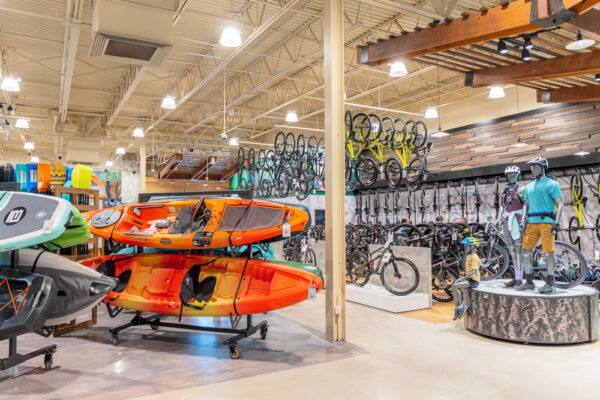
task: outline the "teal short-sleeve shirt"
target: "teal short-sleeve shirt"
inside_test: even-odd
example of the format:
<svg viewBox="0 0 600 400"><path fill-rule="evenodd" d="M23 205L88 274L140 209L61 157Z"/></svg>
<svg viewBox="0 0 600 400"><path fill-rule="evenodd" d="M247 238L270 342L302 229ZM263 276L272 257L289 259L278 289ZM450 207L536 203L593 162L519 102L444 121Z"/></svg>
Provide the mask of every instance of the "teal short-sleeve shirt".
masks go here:
<svg viewBox="0 0 600 400"><path fill-rule="evenodd" d="M555 209L554 198L562 198L562 195L559 183L548 177L544 177L544 178L530 182L526 187L524 197L528 204L528 215L532 213L554 213ZM554 224L556 222L550 217L530 216L526 218L528 223L550 223Z"/></svg>

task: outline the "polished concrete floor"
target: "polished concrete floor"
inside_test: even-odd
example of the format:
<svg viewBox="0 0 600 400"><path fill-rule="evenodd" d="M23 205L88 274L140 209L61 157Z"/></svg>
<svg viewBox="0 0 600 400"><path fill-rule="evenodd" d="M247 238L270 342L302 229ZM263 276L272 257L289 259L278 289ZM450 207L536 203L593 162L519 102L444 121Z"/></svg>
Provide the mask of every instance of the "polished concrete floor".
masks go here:
<svg viewBox="0 0 600 400"><path fill-rule="evenodd" d="M62 338L44 339L29 334L22 341L26 347L49 342L58 343L54 370L46 372L38 368L20 377L0 382L0 399L16 399L329 399L584 399L596 397L599 386L597 368L600 357L600 342L569 346L531 346L493 340L464 331L462 322L434 323L377 310L348 302L348 344L331 345L324 341L324 295L318 295L316 301L303 303L266 316L271 325L266 342L254 337L239 343L243 359L232 360L215 335L139 327L123 332L120 346L112 347L105 327L118 324L102 313L99 325ZM37 358L25 364L34 367L42 361ZM119 316L120 321L128 320L129 316Z"/></svg>

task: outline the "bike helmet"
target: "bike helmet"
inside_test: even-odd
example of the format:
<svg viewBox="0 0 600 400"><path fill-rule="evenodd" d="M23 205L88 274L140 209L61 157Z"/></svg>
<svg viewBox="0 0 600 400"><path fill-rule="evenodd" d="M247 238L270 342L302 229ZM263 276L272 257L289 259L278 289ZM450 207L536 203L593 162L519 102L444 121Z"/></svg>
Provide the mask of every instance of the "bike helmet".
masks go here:
<svg viewBox="0 0 600 400"><path fill-rule="evenodd" d="M531 160L527 162L527 164L532 165L539 165L543 167L547 170L549 167L548 159L540 157L536 157Z"/></svg>
<svg viewBox="0 0 600 400"><path fill-rule="evenodd" d="M470 245L474 246L479 247L479 239L471 236L463 239L460 243L461 244L466 245Z"/></svg>
<svg viewBox="0 0 600 400"><path fill-rule="evenodd" d="M504 174L506 175L510 173L517 173L519 176L521 173L520 169L518 166L512 165L505 168Z"/></svg>

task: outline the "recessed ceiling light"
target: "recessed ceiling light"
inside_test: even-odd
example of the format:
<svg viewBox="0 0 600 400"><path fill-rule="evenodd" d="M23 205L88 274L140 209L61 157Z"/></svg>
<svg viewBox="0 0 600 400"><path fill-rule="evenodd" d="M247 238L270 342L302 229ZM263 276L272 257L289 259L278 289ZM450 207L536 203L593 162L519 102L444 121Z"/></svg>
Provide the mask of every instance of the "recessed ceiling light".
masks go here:
<svg viewBox="0 0 600 400"><path fill-rule="evenodd" d="M567 50L576 51L584 49L589 47L595 44L595 40L591 39L584 39L581 34L582 33L578 32L576 40L573 41L567 44L566 47Z"/></svg>
<svg viewBox="0 0 600 400"><path fill-rule="evenodd" d="M0 88L3 90L11 92L16 92L20 91L20 87L19 83L22 79L17 77L12 76L8 76L3 79L1 85L0 83Z"/></svg>
<svg viewBox="0 0 600 400"><path fill-rule="evenodd" d="M287 113L285 120L287 122L298 122L298 118L296 112L293 110L289 110Z"/></svg>
<svg viewBox="0 0 600 400"><path fill-rule="evenodd" d="M18 118L15 125L18 128L27 129L30 127L29 124L28 120L24 118Z"/></svg>
<svg viewBox="0 0 600 400"><path fill-rule="evenodd" d="M427 108L427 109L424 116L425 119L431 119L438 118L438 114L436 108L432 106L431 106Z"/></svg>
<svg viewBox="0 0 600 400"><path fill-rule="evenodd" d="M395 78L400 77L407 75L407 68L405 64L402 62L398 61L391 64L390 65L390 70L389 74L390 76Z"/></svg>
<svg viewBox="0 0 600 400"><path fill-rule="evenodd" d="M500 86L492 86L490 89L489 98L492 99L496 99L505 97L505 93L503 88Z"/></svg>
<svg viewBox="0 0 600 400"><path fill-rule="evenodd" d="M126 154L125 148L121 147L117 147L116 150L116 154L118 155L122 155Z"/></svg>
<svg viewBox="0 0 600 400"><path fill-rule="evenodd" d="M39 157L35 156L32 156L30 160L33 163L39 163L40 159L39 161Z"/></svg>
<svg viewBox="0 0 600 400"><path fill-rule="evenodd" d="M232 27L228 27L223 30L220 40L220 45L227 47L238 47L242 44L241 35L240 31Z"/></svg>
<svg viewBox="0 0 600 400"><path fill-rule="evenodd" d="M133 137L142 138L144 137L144 132L143 128L139 127L136 127L133 132Z"/></svg>
<svg viewBox="0 0 600 400"><path fill-rule="evenodd" d="M164 109L176 109L175 97L171 95L167 95L163 98L161 106Z"/></svg>
<svg viewBox="0 0 600 400"><path fill-rule="evenodd" d="M33 142L25 142L24 145L24 149L27 150L34 150L35 148L35 146Z"/></svg>

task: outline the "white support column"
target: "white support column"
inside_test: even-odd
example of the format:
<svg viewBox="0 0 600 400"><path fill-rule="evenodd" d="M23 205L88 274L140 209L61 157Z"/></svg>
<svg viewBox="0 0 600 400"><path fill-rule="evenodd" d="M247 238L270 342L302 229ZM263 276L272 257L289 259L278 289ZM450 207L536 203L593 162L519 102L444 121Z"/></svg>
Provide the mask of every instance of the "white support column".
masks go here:
<svg viewBox="0 0 600 400"><path fill-rule="evenodd" d="M344 170L344 69L343 0L325 0L324 31L324 48L325 52L324 63L325 101L325 155L327 163L326 174L326 283L326 338L329 342L346 341L345 316L345 205Z"/></svg>
<svg viewBox="0 0 600 400"><path fill-rule="evenodd" d="M147 174L146 169L146 145L145 140L143 140L140 147L140 153L139 164L140 162L139 171L139 177L140 181L139 188L140 193L146 193L146 178Z"/></svg>

